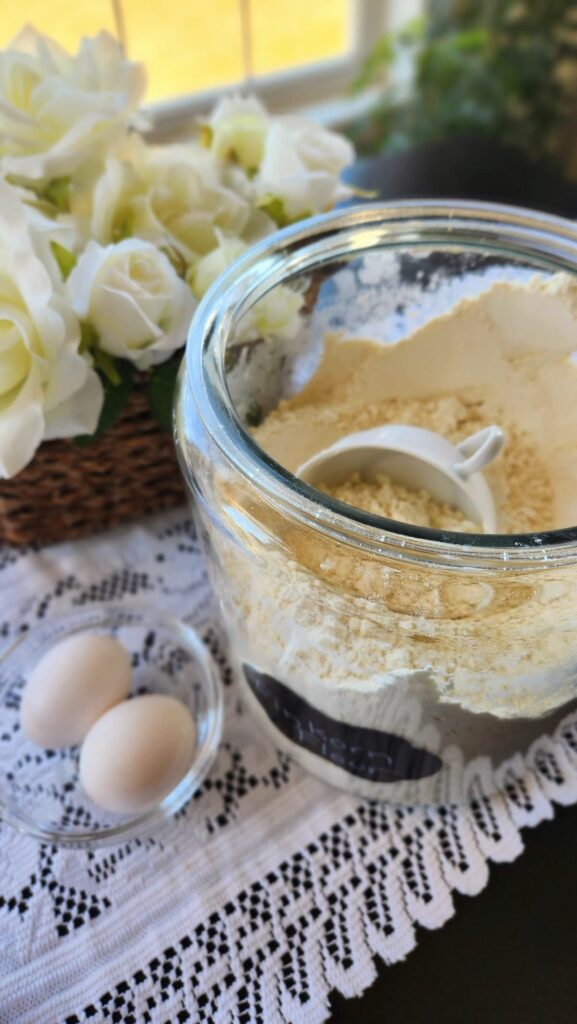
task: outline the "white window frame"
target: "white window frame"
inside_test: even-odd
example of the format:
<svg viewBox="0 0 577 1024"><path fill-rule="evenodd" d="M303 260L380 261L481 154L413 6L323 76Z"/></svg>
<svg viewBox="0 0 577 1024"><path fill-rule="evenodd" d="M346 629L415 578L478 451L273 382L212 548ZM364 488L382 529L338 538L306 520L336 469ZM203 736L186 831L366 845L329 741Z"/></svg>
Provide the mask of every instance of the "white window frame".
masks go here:
<svg viewBox="0 0 577 1024"><path fill-rule="evenodd" d="M335 100L344 94L352 78L374 45L379 36L418 11L422 0L348 0L349 51L341 57L265 75L247 76L241 81L148 105L145 109L152 123L152 133L155 138L165 140L185 134L196 121L198 116L210 110L222 93L249 90L259 96L268 108L277 112L314 107L321 111L321 119L330 122L344 119L341 102L335 105ZM346 102L352 114L359 105L354 99Z"/></svg>

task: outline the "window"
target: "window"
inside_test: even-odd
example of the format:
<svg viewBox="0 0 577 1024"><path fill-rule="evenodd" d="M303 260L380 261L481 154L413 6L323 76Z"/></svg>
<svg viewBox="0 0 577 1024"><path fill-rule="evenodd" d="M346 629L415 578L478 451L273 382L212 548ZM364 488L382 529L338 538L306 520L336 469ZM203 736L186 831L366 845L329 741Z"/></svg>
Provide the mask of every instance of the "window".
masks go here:
<svg viewBox="0 0 577 1024"><path fill-rule="evenodd" d="M154 11L158 4L137 0L121 0L124 13L128 53L145 61L150 72L150 101L163 100L243 81L247 77L256 77L303 65L341 56L347 49L348 0L267 0L180 0L173 15L161 23Z"/></svg>
<svg viewBox="0 0 577 1024"><path fill-rule="evenodd" d="M272 107L279 109L318 103L343 91L359 62L386 27L414 14L420 0L74 0L25 0L17 5L11 0L0 0L0 45L4 45L21 29L24 20L55 38L67 48L74 49L82 35L91 35L104 28L121 38L130 57L146 62L149 78L148 101L159 125L176 126L186 115L212 103L217 92L224 87L248 83Z"/></svg>

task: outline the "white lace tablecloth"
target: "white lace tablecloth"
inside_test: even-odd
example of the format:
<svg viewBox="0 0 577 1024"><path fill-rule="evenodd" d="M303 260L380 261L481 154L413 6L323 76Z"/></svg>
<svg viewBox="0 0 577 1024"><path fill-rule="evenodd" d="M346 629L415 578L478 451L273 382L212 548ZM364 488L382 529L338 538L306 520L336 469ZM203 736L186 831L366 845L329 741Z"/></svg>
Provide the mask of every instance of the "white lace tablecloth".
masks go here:
<svg viewBox="0 0 577 1024"><path fill-rule="evenodd" d="M500 772L501 795L488 798L473 787L469 806L409 810L366 802L334 791L307 775L272 748L241 707L193 530L182 511L80 543L25 553L5 550L0 558L0 636L7 640L44 617L95 601L137 598L185 618L197 627L221 666L226 702L225 740L203 790L161 835L90 853L45 846L0 824L0 1021L4 1024L69 1024L110 1021L120 1024L181 1024L188 1021L226 1024L313 1024L328 1019L331 990L355 997L374 982L377 956L390 964L407 957L417 941L417 925L438 929L453 915L453 891L475 896L488 882L490 862L513 861L523 850L521 831L553 816L553 805L577 801L577 716L565 721L554 738L536 743L526 760L518 757Z"/></svg>

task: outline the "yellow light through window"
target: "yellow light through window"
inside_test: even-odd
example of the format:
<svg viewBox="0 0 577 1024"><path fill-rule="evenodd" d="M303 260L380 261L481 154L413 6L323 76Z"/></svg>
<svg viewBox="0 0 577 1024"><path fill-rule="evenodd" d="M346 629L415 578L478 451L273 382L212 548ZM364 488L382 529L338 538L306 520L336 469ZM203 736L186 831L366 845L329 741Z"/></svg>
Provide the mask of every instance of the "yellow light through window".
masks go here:
<svg viewBox="0 0 577 1024"><path fill-rule="evenodd" d="M31 0L22 0L21 4L14 0L0 0L0 46L5 47L27 23L53 38L67 50L76 51L80 39L84 36L96 35L102 28L115 34L115 24L111 0Z"/></svg>
<svg viewBox="0 0 577 1024"><path fill-rule="evenodd" d="M347 0L272 0L250 0L253 71L258 75L344 55L347 49Z"/></svg>
<svg viewBox="0 0 577 1024"><path fill-rule="evenodd" d="M242 80L244 75L240 0L120 0L126 32L128 55L133 59L144 61L148 69L149 87L147 97L149 101L167 99ZM251 50L254 75L264 74L343 55L347 48L347 18L348 0L250 0ZM67 49L75 51L82 35L93 35L102 28L115 32L112 0L24 0L19 5L12 0L0 0L0 46L5 46L27 22L54 38Z"/></svg>
<svg viewBox="0 0 577 1024"><path fill-rule="evenodd" d="M240 12L238 0L154 0L123 0L123 5L129 54L132 58L144 61L147 67L149 83L148 96L149 101L168 98L212 87L242 80L244 74Z"/></svg>

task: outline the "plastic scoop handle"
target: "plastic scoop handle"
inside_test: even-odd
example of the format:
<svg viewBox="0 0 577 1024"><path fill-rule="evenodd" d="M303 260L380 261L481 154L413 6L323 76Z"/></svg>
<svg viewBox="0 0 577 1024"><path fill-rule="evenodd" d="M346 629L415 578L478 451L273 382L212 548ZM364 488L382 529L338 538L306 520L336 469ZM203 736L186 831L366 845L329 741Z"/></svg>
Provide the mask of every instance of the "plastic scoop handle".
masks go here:
<svg viewBox="0 0 577 1024"><path fill-rule="evenodd" d="M497 425L491 425L472 435L456 446L459 453L466 457L464 461L454 464L453 469L461 479L466 479L472 474L480 471L493 461L500 452L504 444L505 438L503 431Z"/></svg>

